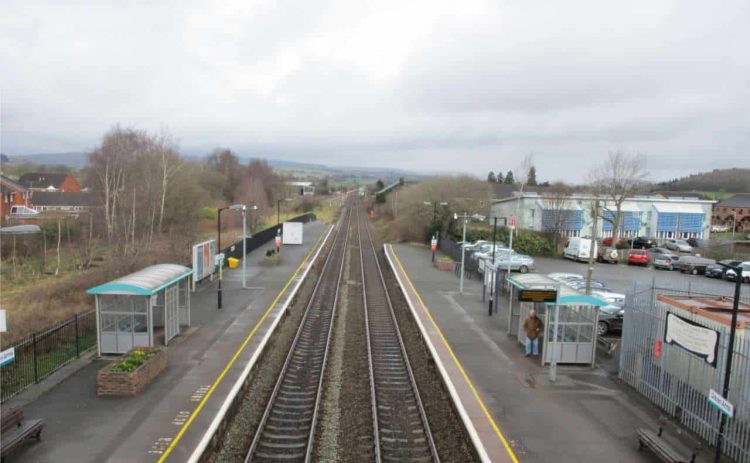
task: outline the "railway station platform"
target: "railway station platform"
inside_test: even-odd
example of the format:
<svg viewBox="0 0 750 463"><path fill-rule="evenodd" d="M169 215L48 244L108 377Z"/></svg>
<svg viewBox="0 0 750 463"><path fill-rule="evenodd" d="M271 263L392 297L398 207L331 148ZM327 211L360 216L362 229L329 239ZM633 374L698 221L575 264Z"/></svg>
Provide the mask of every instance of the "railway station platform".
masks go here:
<svg viewBox="0 0 750 463"><path fill-rule="evenodd" d="M637 428L658 429L658 410L598 367L558 366L556 383L549 382L547 367L541 367L538 357L525 358L522 345L506 334L507 317L488 315L487 304L482 301L481 281L465 280L463 294L459 294L459 281L453 273L432 267L430 248L410 245L386 245L386 253L410 305L430 342L439 367L450 379L452 394L460 399L463 416L471 421L475 440L479 440L487 459L494 462L580 462L584 461L629 462L655 461L648 451L638 452Z"/></svg>
<svg viewBox="0 0 750 463"><path fill-rule="evenodd" d="M67 375L42 392L35 386L9 401L4 407L22 406L26 416L42 419L46 424L41 441L27 446L16 454L9 456L8 461L40 462L97 461L121 462L188 461L208 429L217 423L214 418L225 403L225 399L254 356L269 329L279 317L330 230L324 223L313 222L304 226L304 245L287 245L282 248L280 265L265 267L259 265L266 250L273 247L273 242L249 254L247 264L247 289L242 289L242 269L224 271L223 309L217 310L217 280L201 284L192 296L192 329L171 341L168 350L168 366L139 396L124 398L104 398L96 396L96 372L109 362L89 357L73 372L66 368L52 375ZM55 383L55 377L50 377L45 382Z"/></svg>

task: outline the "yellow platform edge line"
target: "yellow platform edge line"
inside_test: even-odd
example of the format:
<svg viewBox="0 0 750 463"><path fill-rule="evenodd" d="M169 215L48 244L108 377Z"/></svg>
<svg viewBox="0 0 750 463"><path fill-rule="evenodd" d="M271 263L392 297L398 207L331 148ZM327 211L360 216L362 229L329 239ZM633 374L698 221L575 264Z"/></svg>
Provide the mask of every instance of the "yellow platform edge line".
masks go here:
<svg viewBox="0 0 750 463"><path fill-rule="evenodd" d="M321 241L326 234L325 229L315 244L310 250L283 287L268 307L262 316L241 344L212 385L206 394L191 414L189 418L180 429L166 450L156 462L163 463L174 449L193 422L220 383L236 361L237 359L276 305L287 290L292 282L307 262L310 257L318 247Z"/></svg>
<svg viewBox="0 0 750 463"><path fill-rule="evenodd" d="M461 373L479 404L482 410L508 454L514 463L520 463L508 441L486 407L479 393L463 367L443 333L441 329L434 319L430 311L417 290L403 266L394 248L391 247L392 254L396 261L407 282L416 296L419 302L441 339Z"/></svg>

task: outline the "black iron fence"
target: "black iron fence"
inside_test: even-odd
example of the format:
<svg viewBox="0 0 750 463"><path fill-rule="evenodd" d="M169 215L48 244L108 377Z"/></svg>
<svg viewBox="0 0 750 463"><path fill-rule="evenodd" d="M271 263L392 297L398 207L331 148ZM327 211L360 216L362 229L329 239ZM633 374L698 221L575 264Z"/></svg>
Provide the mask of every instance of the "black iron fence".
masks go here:
<svg viewBox="0 0 750 463"><path fill-rule="evenodd" d="M24 340L5 348L4 350L14 349L15 358L12 362L0 367L0 402L4 402L33 384L37 383L68 363L77 358L96 345L96 316L94 309L74 317L49 329L35 333Z"/></svg>
<svg viewBox="0 0 750 463"><path fill-rule="evenodd" d="M439 250L451 258L455 264L455 271L459 276L460 272L460 267L462 247L460 244L449 238L445 237L441 237L439 241ZM464 260L464 269L468 276L478 275L477 271L478 269L478 262L472 258L473 252L466 250Z"/></svg>
<svg viewBox="0 0 750 463"><path fill-rule="evenodd" d="M254 234L250 237L246 238L246 244L247 252L249 253L275 238L278 232L279 226L273 226ZM226 257L231 257L241 259L242 257L242 239L222 251ZM296 222L307 223L315 220L316 216L312 213L308 213L286 220L289 222Z"/></svg>

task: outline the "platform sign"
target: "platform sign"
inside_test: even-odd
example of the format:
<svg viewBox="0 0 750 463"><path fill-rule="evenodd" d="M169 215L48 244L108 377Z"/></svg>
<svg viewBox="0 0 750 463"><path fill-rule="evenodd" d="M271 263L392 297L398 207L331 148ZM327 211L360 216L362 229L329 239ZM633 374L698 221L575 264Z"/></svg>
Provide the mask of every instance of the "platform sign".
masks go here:
<svg viewBox="0 0 750 463"><path fill-rule="evenodd" d="M551 302L553 303L557 301L557 290L533 289L522 289L518 291L518 300L521 302L542 302L546 303Z"/></svg>
<svg viewBox="0 0 750 463"><path fill-rule="evenodd" d="M727 417L732 418L734 409L733 404L732 404L720 394L716 390L710 389L709 399L709 403L719 410L720 412L725 414Z"/></svg>
<svg viewBox="0 0 750 463"><path fill-rule="evenodd" d="M207 277L211 276L214 272L215 266L215 261L216 245L215 240L210 240L194 245L193 248L192 258L193 270L193 281L194 283L202 280Z"/></svg>
<svg viewBox="0 0 750 463"><path fill-rule="evenodd" d="M434 236L431 241L431 251L434 253L437 249L437 245L438 243L436 238Z"/></svg>
<svg viewBox="0 0 750 463"><path fill-rule="evenodd" d="M5 350L1 352L0 353L0 367L4 366L11 363L15 360L15 349L16 348L12 347L10 348Z"/></svg>
<svg viewBox="0 0 750 463"><path fill-rule="evenodd" d="M696 356L702 358L709 364L715 367L717 359L717 353L719 338L719 332L715 330L702 326L690 320L681 317L669 311L667 314L664 338L665 342L676 346L683 349Z"/></svg>
<svg viewBox="0 0 750 463"><path fill-rule="evenodd" d="M284 222L283 226L282 241L283 245L291 244L295 244L299 245L303 244L303 224L300 222Z"/></svg>
<svg viewBox="0 0 750 463"><path fill-rule="evenodd" d="M511 216L510 219L510 227L511 229L515 229L516 225L516 220L515 216Z"/></svg>

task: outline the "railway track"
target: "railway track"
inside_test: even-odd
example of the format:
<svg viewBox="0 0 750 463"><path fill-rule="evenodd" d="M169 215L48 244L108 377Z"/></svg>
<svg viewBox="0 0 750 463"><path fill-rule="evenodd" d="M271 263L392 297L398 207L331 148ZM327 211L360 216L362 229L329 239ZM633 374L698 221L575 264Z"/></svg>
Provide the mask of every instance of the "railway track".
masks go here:
<svg viewBox="0 0 750 463"><path fill-rule="evenodd" d="M345 218L337 230L333 245L327 257L322 271L305 310L305 314L301 322L245 459L245 462L256 462L275 461L296 462L307 461L311 458L322 385L341 280L350 231L352 211L348 206Z"/></svg>
<svg viewBox="0 0 750 463"><path fill-rule="evenodd" d="M357 212L359 245L368 352L371 400L376 461L439 462L439 457L411 367L379 262L367 219L362 220Z"/></svg>

